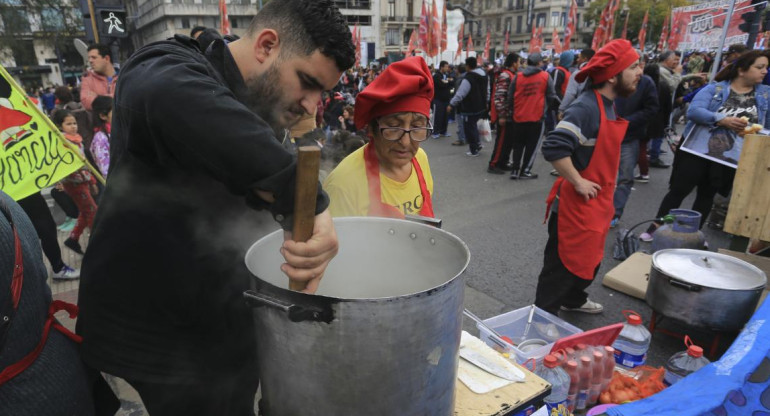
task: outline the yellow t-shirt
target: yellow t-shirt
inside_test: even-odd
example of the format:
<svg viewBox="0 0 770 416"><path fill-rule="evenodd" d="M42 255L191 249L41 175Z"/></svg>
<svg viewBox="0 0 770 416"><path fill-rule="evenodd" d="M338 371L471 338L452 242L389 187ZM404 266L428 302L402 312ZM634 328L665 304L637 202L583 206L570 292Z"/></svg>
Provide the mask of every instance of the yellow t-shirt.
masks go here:
<svg viewBox="0 0 770 416"><path fill-rule="evenodd" d="M333 217L358 216L367 216L370 204L364 157L365 145L346 157L329 175L324 182L323 186L330 198L330 211ZM419 182L416 172L412 168L412 173L406 182L398 182L380 173L381 191L381 198L383 203L393 206L406 215L410 214L418 215L423 203ZM429 193L433 195L433 181L427 156L423 149L418 149L416 157L422 171Z"/></svg>

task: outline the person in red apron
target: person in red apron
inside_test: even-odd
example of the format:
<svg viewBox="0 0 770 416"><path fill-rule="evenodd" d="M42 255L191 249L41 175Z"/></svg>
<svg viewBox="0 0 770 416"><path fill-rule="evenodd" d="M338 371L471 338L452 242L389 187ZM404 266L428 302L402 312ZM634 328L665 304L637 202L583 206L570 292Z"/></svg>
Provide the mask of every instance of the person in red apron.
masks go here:
<svg viewBox="0 0 770 416"><path fill-rule="evenodd" d="M0 414L19 416L58 415L88 415L115 414L120 404L114 395L108 396L102 393L111 391L100 374L89 372L81 360L78 351L79 337L60 324L54 315L57 311L66 311L72 319L77 316L78 306L58 300L52 300L51 291L47 284L48 273L42 259L37 233L21 207L0 190ZM94 389L97 384L101 386L99 400L95 399Z"/></svg>
<svg viewBox="0 0 770 416"><path fill-rule="evenodd" d="M429 122L430 106L434 89L433 80L423 57L411 57L391 65L356 97L355 120L357 130L367 128L369 143L346 157L329 175L323 185L330 198L330 209L332 216L371 216L403 218L407 215L434 217L432 202L433 181L427 156L419 144L431 136L432 128Z"/></svg>
<svg viewBox="0 0 770 416"><path fill-rule="evenodd" d="M549 238L544 251L544 265L538 280L535 305L555 315L561 310L591 313L601 313L603 306L588 299L585 290L594 279L604 254L605 241L614 212L613 203L614 189L619 165L620 147L628 125L626 121L616 117L612 102L617 97L627 97L633 93L642 75L638 54L627 40L615 40L603 47L576 76L578 83L590 78L590 85L566 111L562 119L543 144L543 154L560 174L547 199L546 219L550 213L548 226Z"/></svg>

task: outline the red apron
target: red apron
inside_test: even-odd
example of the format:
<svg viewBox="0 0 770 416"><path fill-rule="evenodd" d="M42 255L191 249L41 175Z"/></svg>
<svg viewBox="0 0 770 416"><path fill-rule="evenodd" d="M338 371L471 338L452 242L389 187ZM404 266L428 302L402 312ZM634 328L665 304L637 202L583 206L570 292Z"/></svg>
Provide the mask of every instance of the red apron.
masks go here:
<svg viewBox="0 0 770 416"><path fill-rule="evenodd" d="M399 210L392 206L383 203L381 197L381 188L379 167L379 163L374 146L370 143L365 146L364 151L364 156L368 186L370 204L368 216L372 216L404 219L405 215ZM420 215L433 218L435 217L432 206L432 202L430 192L428 191L424 176L416 157L414 157L411 162L414 170L416 172L423 200L423 204L419 212Z"/></svg>
<svg viewBox="0 0 770 416"><path fill-rule="evenodd" d="M619 118L613 121L606 118L603 100L600 94L595 91L600 115L600 123L596 146L587 168L580 172L581 177L600 185L601 189L597 197L585 202L585 198L577 193L573 185L561 177L555 182L548 197L546 219L550 211L551 204L559 192L558 227L558 250L561 261L570 272L583 279L593 280L596 268L603 258L606 236L609 230L609 225L614 215L613 199L620 158L620 146L628 126L628 122Z"/></svg>
<svg viewBox="0 0 770 416"><path fill-rule="evenodd" d="M8 365L0 374L0 385L20 374L34 362L40 354L45 346L49 332L52 327L79 344L83 338L74 334L57 322L54 317L55 313L61 310L66 310L72 318L76 318L78 311L78 306L57 300L49 304L48 316L43 328L42 334L38 345L18 362ZM22 250L20 240L15 225L9 212L4 204L0 203L0 210L7 218L13 231L15 246L15 262L10 289L12 303L8 306L10 310L4 311L3 315L10 318L0 328L3 332L0 339L7 343L7 335L20 301L24 279ZM3 342L0 342L0 350L3 346Z"/></svg>

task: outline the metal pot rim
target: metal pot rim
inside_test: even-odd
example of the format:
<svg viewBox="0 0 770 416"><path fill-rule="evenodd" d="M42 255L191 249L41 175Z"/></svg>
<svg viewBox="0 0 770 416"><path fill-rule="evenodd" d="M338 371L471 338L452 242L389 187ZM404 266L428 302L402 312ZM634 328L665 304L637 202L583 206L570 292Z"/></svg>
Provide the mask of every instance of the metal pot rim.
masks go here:
<svg viewBox="0 0 770 416"><path fill-rule="evenodd" d="M407 220L378 217L342 217L333 219L335 223L366 222L381 222L385 223L394 222L402 223L432 231L437 231L445 235L450 239L456 241L467 254L465 262L456 274L441 284L416 292L396 296L361 298L356 298L338 297L297 292L281 287L275 285L253 273L249 267L247 261L251 256L252 251L256 250L259 242L272 236L279 233L283 234L283 230L278 230L267 235L261 238L251 246L244 257L244 260L253 278L258 280L261 284L269 286L270 289L282 294L290 294L292 297L297 296L336 303L341 302L389 302L395 300L400 300L427 295L440 290L448 286L459 278L466 270L470 262L470 250L464 241L451 232L418 222Z"/></svg>
<svg viewBox="0 0 770 416"><path fill-rule="evenodd" d="M652 257L652 267L669 278L690 284L714 289L729 290L752 290L763 289L767 283L767 277L762 270L747 262L725 254L701 250L683 249L666 249L655 252ZM737 279L725 276L725 265L744 269L744 276ZM682 258L676 260L680 264L675 264L668 269L660 263L674 259L676 255ZM704 277L703 273L712 273ZM753 273L753 277L746 274Z"/></svg>

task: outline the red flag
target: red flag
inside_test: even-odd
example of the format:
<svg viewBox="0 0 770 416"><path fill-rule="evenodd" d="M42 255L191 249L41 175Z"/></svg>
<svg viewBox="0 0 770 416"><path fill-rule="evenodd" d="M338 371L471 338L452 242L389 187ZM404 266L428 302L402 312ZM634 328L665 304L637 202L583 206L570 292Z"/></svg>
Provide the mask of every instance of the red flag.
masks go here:
<svg viewBox="0 0 770 416"><path fill-rule="evenodd" d="M642 52L643 53L645 48L646 36L647 31L649 14L649 9L645 14L638 36L639 48Z"/></svg>
<svg viewBox="0 0 770 416"><path fill-rule="evenodd" d="M440 54L441 30L441 22L440 22L437 10L436 0L432 2L431 12L430 31L430 42L429 40L430 49L428 55L432 57Z"/></svg>
<svg viewBox="0 0 770 416"><path fill-rule="evenodd" d="M490 33L488 29L486 37L485 46L485 47L482 58L484 62L490 62Z"/></svg>
<svg viewBox="0 0 770 416"><path fill-rule="evenodd" d="M670 50L676 50L679 44L683 39L687 26L687 20L686 22L687 15L683 13L679 13L673 14L672 12L671 19L671 24L667 41L667 48Z"/></svg>
<svg viewBox="0 0 770 416"><path fill-rule="evenodd" d="M231 35L231 28L228 16L225 0L220 0L219 5L220 23L221 33L224 35Z"/></svg>
<svg viewBox="0 0 770 416"><path fill-rule="evenodd" d="M665 42L668 36L669 28L669 17L668 14L665 18L662 29L660 38L657 46L657 50L659 51L663 51L665 44Z"/></svg>
<svg viewBox="0 0 770 416"><path fill-rule="evenodd" d="M603 10L601 16L594 33L591 49L597 50L604 44L607 34L609 26L609 14L611 10L612 4L612 0L610 0Z"/></svg>
<svg viewBox="0 0 770 416"><path fill-rule="evenodd" d="M542 52L544 40L543 35L543 26L542 26L538 28L537 35L537 42L536 51L538 52Z"/></svg>
<svg viewBox="0 0 770 416"><path fill-rule="evenodd" d="M606 39L605 38L605 43L609 41L614 39L615 27L615 16L620 4L620 0L613 0L611 10L610 10L608 26L609 28Z"/></svg>
<svg viewBox="0 0 770 416"><path fill-rule="evenodd" d="M508 54L509 48L509 44L510 30L507 30L505 34L504 53L505 56L509 55Z"/></svg>
<svg viewBox="0 0 770 416"><path fill-rule="evenodd" d="M424 52L428 53L430 37L430 20L428 14L428 10L424 0L423 0L421 13L419 26L418 31L419 31L418 38L418 48Z"/></svg>
<svg viewBox="0 0 770 416"><path fill-rule="evenodd" d="M417 46L418 41L417 40L417 30L413 30L410 36L409 42L406 55L407 57L412 56L413 53Z"/></svg>
<svg viewBox="0 0 770 416"><path fill-rule="evenodd" d="M572 35L576 32L577 10L577 5L576 0L572 0L571 5L567 19L567 25L564 34L564 42L563 49L568 50L570 49L570 42Z"/></svg>
<svg viewBox="0 0 770 416"><path fill-rule="evenodd" d="M353 37L355 48L355 62L354 67L359 67L361 58L361 44L360 29L358 26L358 22L353 30Z"/></svg>
<svg viewBox="0 0 770 416"><path fill-rule="evenodd" d="M534 53L537 45L537 29L533 23L532 27L532 31L528 49L529 54L530 53Z"/></svg>
<svg viewBox="0 0 770 416"><path fill-rule="evenodd" d="M462 49L462 45L464 36L464 23L462 23L460 29L458 33L458 40L457 38L458 45L455 58L455 61L460 58L461 53Z"/></svg>
<svg viewBox="0 0 770 416"><path fill-rule="evenodd" d="M621 39L627 39L627 32L629 17L630 13L626 13L625 21L623 29L621 35Z"/></svg>
<svg viewBox="0 0 770 416"><path fill-rule="evenodd" d="M440 49L444 52L447 48L447 19L446 15L447 9L446 4L448 0L444 0L443 4L442 15L441 32L441 36Z"/></svg>
<svg viewBox="0 0 770 416"><path fill-rule="evenodd" d="M474 48L472 38L472 33L469 33L469 35L466 48L466 60L469 56L469 51L473 49Z"/></svg>
<svg viewBox="0 0 770 416"><path fill-rule="evenodd" d="M562 47L556 27L554 27L552 37L554 50L556 54L561 54L563 50Z"/></svg>

